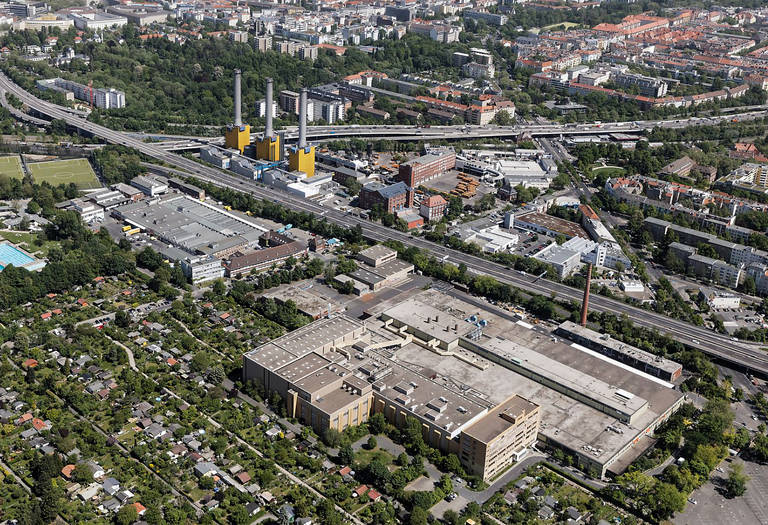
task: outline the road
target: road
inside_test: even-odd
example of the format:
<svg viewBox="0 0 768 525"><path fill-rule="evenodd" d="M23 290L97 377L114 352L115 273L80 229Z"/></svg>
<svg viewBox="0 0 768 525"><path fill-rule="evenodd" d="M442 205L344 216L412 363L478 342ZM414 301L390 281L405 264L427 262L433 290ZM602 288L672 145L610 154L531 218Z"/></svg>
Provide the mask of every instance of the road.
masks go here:
<svg viewBox="0 0 768 525"><path fill-rule="evenodd" d="M401 125L358 125L310 126L307 130L307 139L314 141L342 139L353 137L385 138L389 140L403 141L424 140L464 140L478 138L516 138L523 132L535 137L548 137L559 138L570 136L619 133L628 134L638 134L658 127L680 129L693 125L713 125L723 122L749 120L768 116L768 105L742 107L743 113L704 117L693 117L665 120L652 120L628 122L609 122L598 124L519 124L508 126L490 125L464 125L432 126L428 128L417 128ZM298 136L297 126L289 126L283 129L287 139L294 139ZM223 138L213 139L203 138L213 143L223 143ZM252 137L256 137L259 133L254 133ZM182 137L189 139L195 137Z"/></svg>
<svg viewBox="0 0 768 525"><path fill-rule="evenodd" d="M49 117L64 120L71 126L115 144L133 148L150 157L187 172L200 179L216 185L252 194L256 197L275 201L295 210L310 213L349 228L360 225L365 237L378 242L393 240L428 251L440 259L445 258L455 264L464 263L473 272L491 276L500 281L527 291L568 301L581 302L582 291L563 284L536 278L479 257L466 254L354 216L274 189L264 187L231 173L204 166L190 159L165 151L156 144L142 142L130 136L93 123L74 115L60 107L35 97L11 81L4 74L0 74L0 89L14 94L30 108ZM628 316L636 325L656 330L733 366L768 377L768 358L759 346L734 342L728 337L691 324L598 295L593 295L589 303L592 310ZM681 121L668 121L676 127ZM761 109L761 115L768 112Z"/></svg>

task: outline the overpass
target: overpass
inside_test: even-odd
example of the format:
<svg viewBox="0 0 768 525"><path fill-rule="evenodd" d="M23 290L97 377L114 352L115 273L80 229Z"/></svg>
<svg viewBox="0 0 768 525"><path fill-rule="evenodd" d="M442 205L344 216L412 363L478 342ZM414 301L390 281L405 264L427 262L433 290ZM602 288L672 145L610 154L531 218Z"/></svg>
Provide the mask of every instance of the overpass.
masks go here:
<svg viewBox="0 0 768 525"><path fill-rule="evenodd" d="M0 73L0 89L12 93L33 110L52 119L62 119L70 126L113 143L136 149L143 154L209 183L247 193L259 198L281 203L292 209L312 214L348 228L359 226L365 237L378 242L393 240L425 250L438 258L457 264L463 263L473 272L489 276L527 292L556 297L563 300L581 302L582 291L563 284L536 278L479 257L466 254L408 234L367 221L347 213L321 206L317 203L262 186L232 173L204 166L190 159L166 151L156 144L144 142L129 135L95 124L68 112L59 106L39 99L27 92ZM628 316L636 325L659 331L687 346L701 351L720 361L752 373L768 378L768 356L756 345L734 342L727 336L647 310L628 305L621 301L593 294L590 301L592 310Z"/></svg>

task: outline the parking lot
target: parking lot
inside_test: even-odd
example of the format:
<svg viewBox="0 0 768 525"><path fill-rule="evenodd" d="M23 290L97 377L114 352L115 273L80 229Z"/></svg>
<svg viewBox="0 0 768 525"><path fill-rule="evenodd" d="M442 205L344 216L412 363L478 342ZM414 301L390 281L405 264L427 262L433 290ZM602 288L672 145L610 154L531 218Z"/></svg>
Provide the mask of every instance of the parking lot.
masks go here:
<svg viewBox="0 0 768 525"><path fill-rule="evenodd" d="M687 525L759 524L768 524L768 509L764 506L768 497L768 470L763 466L749 462L744 463L744 472L752 478L747 484L747 491L744 496L730 500L723 497L716 489L717 483L727 477L729 463L724 461L721 465L722 473L715 471L712 480L695 491L691 497L697 504L689 503L684 513L679 514L675 520L676 524Z"/></svg>

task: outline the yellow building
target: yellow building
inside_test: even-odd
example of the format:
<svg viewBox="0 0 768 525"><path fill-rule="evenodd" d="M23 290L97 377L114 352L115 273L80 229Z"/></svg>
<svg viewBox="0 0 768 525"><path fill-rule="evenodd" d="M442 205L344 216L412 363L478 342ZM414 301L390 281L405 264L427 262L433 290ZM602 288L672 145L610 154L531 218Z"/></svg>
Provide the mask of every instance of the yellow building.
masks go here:
<svg viewBox="0 0 768 525"><path fill-rule="evenodd" d="M315 146L308 146L303 148L294 147L289 154L289 165L290 171L300 171L305 173L309 177L314 176L315 170Z"/></svg>
<svg viewBox="0 0 768 525"><path fill-rule="evenodd" d="M280 135L275 136L265 136L259 139L256 143L256 155L258 159L273 162L281 160L281 150Z"/></svg>
<svg viewBox="0 0 768 525"><path fill-rule="evenodd" d="M246 146L250 144L250 125L238 125L240 126L230 125L225 133L225 147L232 149L237 149L242 154Z"/></svg>

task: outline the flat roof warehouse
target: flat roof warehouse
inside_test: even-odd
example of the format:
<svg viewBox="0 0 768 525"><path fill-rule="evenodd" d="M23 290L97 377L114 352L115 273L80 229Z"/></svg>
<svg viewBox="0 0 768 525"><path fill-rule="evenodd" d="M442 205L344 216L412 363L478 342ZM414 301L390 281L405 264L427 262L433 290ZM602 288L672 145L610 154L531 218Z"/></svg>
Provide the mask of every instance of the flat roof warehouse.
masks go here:
<svg viewBox="0 0 768 525"><path fill-rule="evenodd" d="M259 236L268 230L253 222L186 195L171 194L164 197L144 200L116 208L113 213L125 222L155 235L159 238L192 254L215 255L241 247L257 244Z"/></svg>
<svg viewBox="0 0 768 525"><path fill-rule="evenodd" d="M340 405L351 403L356 411L382 412L396 424L402 424L399 414L408 414L420 420L427 432L428 444L457 453L457 441L462 433L479 440L491 441L493 428L506 429L495 410L514 396L541 409L538 440L568 449L585 464L604 472L610 468L619 472L651 442L646 437L682 404L685 397L670 384L637 369L581 347L540 333L432 289L384 310L378 319L371 317L364 324L345 316L320 320L244 355L245 378L266 381L269 387L303 392L296 418L319 423L304 404L314 403L329 417L325 424L336 424ZM486 429L472 427L479 424L490 426Z"/></svg>

